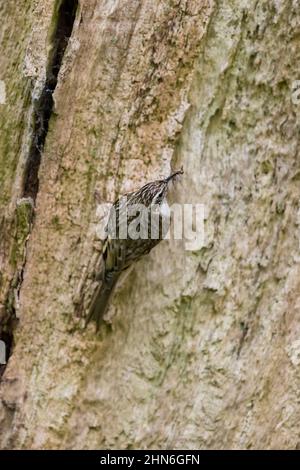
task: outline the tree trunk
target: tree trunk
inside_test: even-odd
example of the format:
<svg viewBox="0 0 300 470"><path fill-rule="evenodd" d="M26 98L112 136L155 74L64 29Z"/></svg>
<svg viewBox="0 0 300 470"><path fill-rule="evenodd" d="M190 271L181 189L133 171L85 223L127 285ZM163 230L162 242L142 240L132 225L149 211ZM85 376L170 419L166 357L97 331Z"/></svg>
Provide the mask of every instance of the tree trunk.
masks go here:
<svg viewBox="0 0 300 470"><path fill-rule="evenodd" d="M0 112L0 337L9 357L6 365L1 365L0 408L0 447L34 449L169 448L297 448L300 444L299 427L300 415L299 224L300 176L299 147L300 100L297 89L300 53L300 9L296 0L234 0L230 1L196 0L10 0L1 2ZM93 326L83 329L83 318L95 288L94 273L101 247L96 227L103 225L97 206L170 172L184 165L182 183L176 186L176 202L205 204L205 244L200 250L186 251L182 242L164 241L137 264L116 292L110 307L110 322L96 335Z"/></svg>

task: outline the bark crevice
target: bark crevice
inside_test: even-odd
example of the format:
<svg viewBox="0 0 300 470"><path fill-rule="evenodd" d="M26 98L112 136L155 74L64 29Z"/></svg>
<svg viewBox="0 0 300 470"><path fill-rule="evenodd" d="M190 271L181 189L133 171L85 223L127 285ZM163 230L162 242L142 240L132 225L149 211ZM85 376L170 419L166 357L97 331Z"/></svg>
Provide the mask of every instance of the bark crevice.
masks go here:
<svg viewBox="0 0 300 470"><path fill-rule="evenodd" d="M0 365L0 379L4 372L14 347L14 334L17 318L16 311L26 263L26 250L28 238L30 234L34 214L33 210L39 187L39 170L43 151L49 128L49 123L53 110L54 101L53 94L57 86L59 73L67 46L72 33L78 6L78 0L59 0L54 11L54 27L51 42L52 46L49 55L45 83L38 99L33 101L32 134L23 179L22 199L20 199L16 213L15 228L15 244L12 255L16 269L6 298L5 307L6 313L0 329L0 339L6 344L6 364ZM21 259L21 265L17 263L17 258Z"/></svg>
<svg viewBox="0 0 300 470"><path fill-rule="evenodd" d="M39 179L38 175L42 154L49 128L49 122L52 114L54 102L53 95L57 85L59 73L67 46L72 33L78 6L78 0L61 0L58 5L56 23L52 38L52 46L48 61L45 83L39 98L33 104L34 111L33 114L33 129L30 147L24 174L23 189L22 197L31 197L35 202L39 188Z"/></svg>

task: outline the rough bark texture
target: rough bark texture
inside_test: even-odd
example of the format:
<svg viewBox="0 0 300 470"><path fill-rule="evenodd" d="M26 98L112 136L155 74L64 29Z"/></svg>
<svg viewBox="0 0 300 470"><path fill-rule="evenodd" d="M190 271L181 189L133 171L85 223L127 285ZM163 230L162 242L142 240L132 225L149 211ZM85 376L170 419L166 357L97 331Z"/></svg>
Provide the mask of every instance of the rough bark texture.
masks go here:
<svg viewBox="0 0 300 470"><path fill-rule="evenodd" d="M163 0L81 0L59 72L54 101L40 167L38 193L25 191L26 172L35 172L28 160L35 130L36 111L57 42L63 40L57 28L62 2L51 0L10 0L0 2L1 28L0 79L6 83L7 99L0 112L0 300L1 336L12 341L12 353L1 379L0 440L1 448L149 448L295 448L300 445L300 423L299 218L300 174L299 149L300 106L292 100L293 82L299 78L300 42L300 4L294 0ZM164 242L138 264L119 289L111 307L112 324L96 335L92 327L83 331L79 304L86 306L93 291L93 272L100 248L95 229L98 221L95 192L104 203L183 164L185 176L175 198L180 202L201 202L206 206L205 247L197 252L185 251L182 243Z"/></svg>

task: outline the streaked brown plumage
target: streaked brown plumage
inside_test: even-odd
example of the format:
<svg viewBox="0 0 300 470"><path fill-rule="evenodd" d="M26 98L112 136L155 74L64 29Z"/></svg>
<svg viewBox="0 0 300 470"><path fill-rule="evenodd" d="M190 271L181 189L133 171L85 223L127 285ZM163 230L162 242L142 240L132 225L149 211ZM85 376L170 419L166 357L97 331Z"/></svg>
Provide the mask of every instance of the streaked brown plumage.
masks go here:
<svg viewBox="0 0 300 470"><path fill-rule="evenodd" d="M119 279L121 273L146 254L148 254L163 238L165 234L162 229L164 216L161 209L165 201L169 184L176 176L184 173L182 169L164 179L148 183L140 189L121 197L113 204L106 229L106 237L103 248L102 257L102 264L103 268L98 278L102 280L93 297L87 319L87 323L92 320L96 320L97 330L98 330L100 323L107 310L110 298ZM139 223L147 219L148 223L144 225L148 231L148 237L135 239L129 237L122 239L122 229L127 229L131 223L138 222L137 218L137 214L130 215L130 211L136 205L144 205L143 215L146 219L141 218ZM157 219L151 218L151 211L158 209ZM156 228L156 235L153 239L153 232ZM114 223L116 223L116 233L114 230ZM153 227L156 222L157 226Z"/></svg>

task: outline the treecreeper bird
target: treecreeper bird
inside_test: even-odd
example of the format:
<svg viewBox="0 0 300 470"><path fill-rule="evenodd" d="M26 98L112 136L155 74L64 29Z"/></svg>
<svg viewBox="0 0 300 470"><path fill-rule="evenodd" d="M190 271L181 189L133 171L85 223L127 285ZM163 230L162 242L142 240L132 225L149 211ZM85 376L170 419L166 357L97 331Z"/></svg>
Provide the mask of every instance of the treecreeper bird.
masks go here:
<svg viewBox="0 0 300 470"><path fill-rule="evenodd" d="M91 321L95 320L97 332L108 307L111 296L122 273L134 263L150 252L165 236L169 229L170 216L169 207L166 199L170 183L183 173L182 169L171 174L167 178L148 183L138 190L122 196L112 205L105 230L105 238L102 253L102 268L96 279L100 282L92 299L87 318L86 325Z"/></svg>

